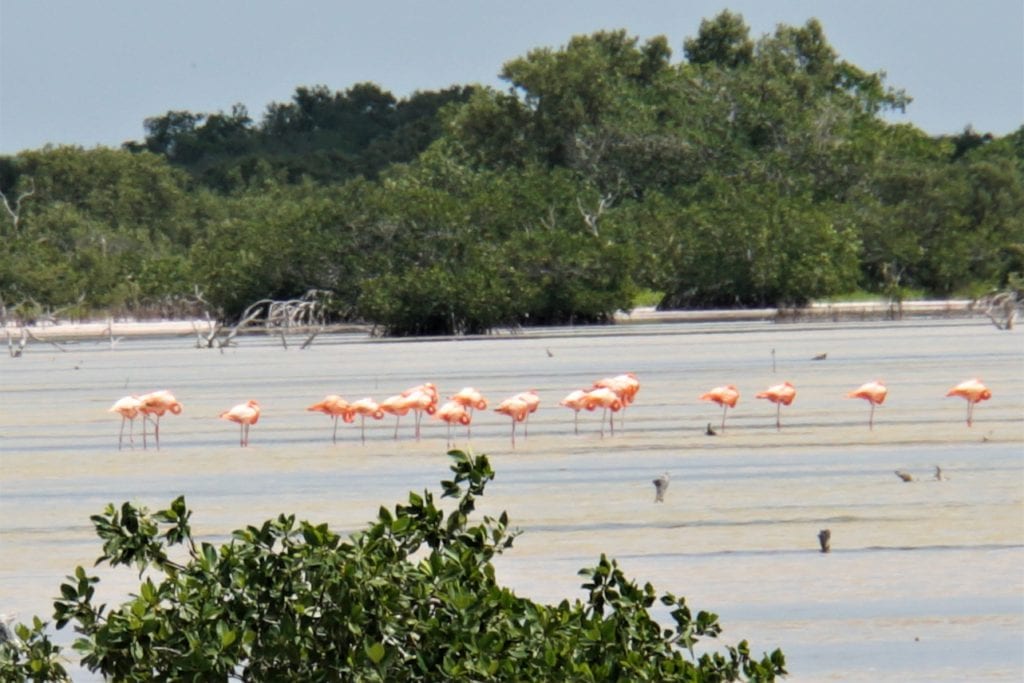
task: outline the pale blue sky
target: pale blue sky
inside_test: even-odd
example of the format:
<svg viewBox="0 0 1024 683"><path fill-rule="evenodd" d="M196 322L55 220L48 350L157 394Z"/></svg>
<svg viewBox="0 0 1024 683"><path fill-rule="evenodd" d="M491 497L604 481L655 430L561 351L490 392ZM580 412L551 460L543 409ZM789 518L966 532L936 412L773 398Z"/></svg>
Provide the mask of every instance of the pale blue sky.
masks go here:
<svg viewBox="0 0 1024 683"><path fill-rule="evenodd" d="M905 116L892 117L932 134L957 133L970 123L977 131L1004 135L1024 124L1024 0L563 0L375 0L246 0L0 0L0 155L55 144L115 146L144 137L143 119L173 110L211 113L243 103L257 122L270 102L288 102L297 86L321 84L338 91L368 80L400 97L420 91L474 83L504 87L497 77L503 63L536 47L561 47L574 35L621 28L642 39L665 34L678 61L684 39L696 34L701 20L727 8L742 13L755 38L773 31L777 24L799 25L817 16L838 55L868 71L885 70L888 84L905 90L915 99Z"/></svg>

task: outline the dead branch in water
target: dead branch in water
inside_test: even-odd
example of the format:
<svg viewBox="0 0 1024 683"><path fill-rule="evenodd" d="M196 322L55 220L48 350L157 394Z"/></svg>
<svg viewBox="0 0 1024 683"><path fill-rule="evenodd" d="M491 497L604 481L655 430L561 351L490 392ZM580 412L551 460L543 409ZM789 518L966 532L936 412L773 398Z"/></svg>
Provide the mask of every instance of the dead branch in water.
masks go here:
<svg viewBox="0 0 1024 683"><path fill-rule="evenodd" d="M1024 306L1024 293L1012 283L1007 289L993 292L972 302L971 307L982 311L999 330L1012 330L1016 317Z"/></svg>

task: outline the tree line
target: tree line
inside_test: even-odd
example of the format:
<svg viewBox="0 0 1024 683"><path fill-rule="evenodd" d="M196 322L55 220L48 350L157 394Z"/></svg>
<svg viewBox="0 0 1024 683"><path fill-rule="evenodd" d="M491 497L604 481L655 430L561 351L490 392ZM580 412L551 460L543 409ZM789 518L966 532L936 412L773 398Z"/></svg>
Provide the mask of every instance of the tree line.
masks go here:
<svg viewBox="0 0 1024 683"><path fill-rule="evenodd" d="M368 82L336 93L323 86L297 88L291 102L270 104L258 123L240 106L213 115L174 111L145 121L146 139L116 148L49 147L0 158L0 186L7 210L0 223L7 249L0 253L0 294L10 316L62 309L68 314L183 315L199 306L226 320L237 317L253 300L295 298L312 289L330 293L328 308L333 319L365 321L392 335L483 333L498 326L606 321L646 293L666 308L799 305L818 298L865 292L894 297L976 295L1018 282L1024 270L1024 127L1001 138L966 128L959 135L932 137L909 125L887 123L882 114L907 107L911 97L837 55L816 19L753 39L741 15L725 12L702 23L677 61L665 36L641 41L622 30L572 37L564 47L535 49L501 67L506 90L475 86L414 94L402 100Z"/></svg>

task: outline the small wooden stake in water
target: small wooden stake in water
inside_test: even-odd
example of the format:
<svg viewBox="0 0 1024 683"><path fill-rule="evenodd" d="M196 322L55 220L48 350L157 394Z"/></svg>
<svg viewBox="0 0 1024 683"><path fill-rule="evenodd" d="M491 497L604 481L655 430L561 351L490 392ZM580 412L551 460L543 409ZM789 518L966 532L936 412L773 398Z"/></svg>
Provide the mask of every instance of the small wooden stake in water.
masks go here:
<svg viewBox="0 0 1024 683"><path fill-rule="evenodd" d="M818 537L821 548L821 553L828 553L830 550L830 541L831 533L829 529L824 529L818 532Z"/></svg>

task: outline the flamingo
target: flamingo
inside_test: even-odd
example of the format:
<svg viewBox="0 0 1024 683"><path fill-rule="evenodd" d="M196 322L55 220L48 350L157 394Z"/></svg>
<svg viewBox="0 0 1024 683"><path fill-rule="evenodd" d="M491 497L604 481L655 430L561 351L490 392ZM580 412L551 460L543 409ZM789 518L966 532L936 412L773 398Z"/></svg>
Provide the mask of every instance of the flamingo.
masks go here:
<svg viewBox="0 0 1024 683"><path fill-rule="evenodd" d="M451 431L452 425L457 423L467 427L467 439L469 435L468 429L472 419L471 410L459 402L454 400L449 400L434 412L435 417L447 423L447 445L452 446Z"/></svg>
<svg viewBox="0 0 1024 683"><path fill-rule="evenodd" d="M614 435L614 426L613 419L614 413L624 408L624 403L617 393L608 387L599 387L586 392L583 399L585 408L589 411L593 411L599 406L603 408L603 412L601 420L601 436L604 436L603 425L607 414L610 427L611 435ZM609 408L613 412L609 415Z"/></svg>
<svg viewBox="0 0 1024 683"><path fill-rule="evenodd" d="M311 411L321 412L332 417L334 428L333 430L332 443L336 443L337 426L338 418L345 417L349 409L349 403L339 395L327 395L323 400L308 407L306 410Z"/></svg>
<svg viewBox="0 0 1024 683"><path fill-rule="evenodd" d="M857 389L848 393L846 398L859 398L867 400L871 406L871 410L869 420L869 430L873 430L873 416L876 405L880 405L885 401L888 389L883 382L879 380L875 380L864 384Z"/></svg>
<svg viewBox="0 0 1024 683"><path fill-rule="evenodd" d="M114 403L108 412L114 412L120 414L122 418L121 427L119 435L119 450L122 450L123 434L123 429L126 421L129 421L130 431L130 443L134 448L133 431L134 421L139 413L141 402L138 396L133 395L123 397Z"/></svg>
<svg viewBox="0 0 1024 683"><path fill-rule="evenodd" d="M412 407L411 403L406 396L400 394L388 397L379 403L380 410L388 414L394 415L396 419L394 434L393 438L397 441L400 417L406 415Z"/></svg>
<svg viewBox="0 0 1024 683"><path fill-rule="evenodd" d="M368 416L374 419L379 420L383 418L384 414L379 405L372 398L366 397L353 402L349 404L349 412L346 416L346 422L350 422L354 420L354 415L359 415L361 423L361 441L365 445L365 418Z"/></svg>
<svg viewBox="0 0 1024 683"><path fill-rule="evenodd" d="M222 412L219 416L220 418L238 423L240 426L240 446L245 447L249 445L249 430L252 425L258 422L260 415L260 406L258 401L249 399L246 403L236 405L227 411Z"/></svg>
<svg viewBox="0 0 1024 683"><path fill-rule="evenodd" d="M401 394L409 400L412 409L415 413L415 437L418 442L420 439L420 428L423 412L431 415L435 413L439 399L439 393L434 384L429 382L408 389Z"/></svg>
<svg viewBox="0 0 1024 683"><path fill-rule="evenodd" d="M946 397L957 396L964 398L967 402L967 427L973 426L973 411L975 404L991 398L992 392L978 379L969 379L953 387L947 392Z"/></svg>
<svg viewBox="0 0 1024 683"><path fill-rule="evenodd" d="M738 401L740 395L738 389L732 384L716 387L701 395L699 399L705 401L712 401L722 406L723 410L721 424L721 431L724 432L726 413L729 408L734 408Z"/></svg>
<svg viewBox="0 0 1024 683"><path fill-rule="evenodd" d="M523 398L523 394L517 394L502 401L494 410L499 413L505 414L512 419L511 441L513 449L515 447L515 428L517 422L525 422L530 412L530 406L526 399Z"/></svg>
<svg viewBox="0 0 1024 683"><path fill-rule="evenodd" d="M183 408L182 404L178 402L171 392L166 390L160 390L143 395L139 399L141 404L139 410L143 416L143 429L144 449L146 445L146 437L145 422L147 418L155 415L155 437L157 449L160 449L159 433L160 418L168 411L176 415L181 413Z"/></svg>
<svg viewBox="0 0 1024 683"><path fill-rule="evenodd" d="M795 387L787 381L780 384L774 385L762 392L758 393L755 397L759 399L763 398L771 401L777 405L777 417L776 422L777 430L781 430L780 412L782 405L790 405L794 399L796 394Z"/></svg>
<svg viewBox="0 0 1024 683"><path fill-rule="evenodd" d="M540 403L540 399L535 389L532 389L515 395L527 405L527 412L523 420L524 424L524 438L528 438L528 421L530 414L534 413L538 408Z"/></svg>
<svg viewBox="0 0 1024 683"><path fill-rule="evenodd" d="M487 399L478 391L472 387L465 387L448 399L458 403L466 408L471 418L475 410L485 410L488 405ZM467 437L470 437L469 426L467 423Z"/></svg>
<svg viewBox="0 0 1024 683"><path fill-rule="evenodd" d="M622 406L623 414L620 420L620 429L624 424L625 410L635 399L640 387L639 381L634 373L630 372L609 378L603 378L594 383L594 388L600 388L605 387L611 389L620 399Z"/></svg>
<svg viewBox="0 0 1024 683"><path fill-rule="evenodd" d="M587 406L585 404L586 390L578 389L573 391L560 401L560 405L574 410L574 433L578 435L578 419L579 411Z"/></svg>

